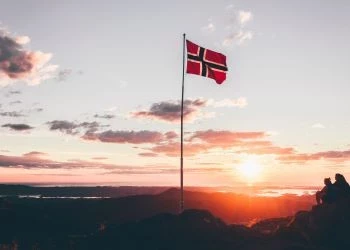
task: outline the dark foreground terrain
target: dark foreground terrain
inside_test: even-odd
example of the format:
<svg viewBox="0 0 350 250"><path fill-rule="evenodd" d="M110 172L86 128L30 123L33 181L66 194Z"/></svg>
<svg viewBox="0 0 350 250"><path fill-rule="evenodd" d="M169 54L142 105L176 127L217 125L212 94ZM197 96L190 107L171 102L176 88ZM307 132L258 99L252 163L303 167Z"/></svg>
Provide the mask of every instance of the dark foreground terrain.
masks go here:
<svg viewBox="0 0 350 250"><path fill-rule="evenodd" d="M10 197L0 199L0 249L164 249L174 250L179 249L293 249L350 249L349 231L350 219L350 200L346 199L330 205L310 206L310 198L286 197L276 198L250 197L228 194L189 192L185 192L187 210L178 216L178 190L171 189L157 195L145 195L133 196L116 199L89 200L47 199L21 199ZM254 221L254 219L263 219L258 222L249 226L239 225L234 221ZM297 211L297 209L310 211Z"/></svg>

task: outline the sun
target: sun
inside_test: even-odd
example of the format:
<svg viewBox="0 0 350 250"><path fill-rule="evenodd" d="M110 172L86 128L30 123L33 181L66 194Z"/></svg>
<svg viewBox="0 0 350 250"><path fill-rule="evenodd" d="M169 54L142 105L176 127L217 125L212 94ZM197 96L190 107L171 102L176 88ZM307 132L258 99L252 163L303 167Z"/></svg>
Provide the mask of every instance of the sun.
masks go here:
<svg viewBox="0 0 350 250"><path fill-rule="evenodd" d="M261 165L255 161L253 160L250 160L246 161L237 167L237 169L242 178L243 178L248 182L250 183L256 181L260 176L262 169Z"/></svg>

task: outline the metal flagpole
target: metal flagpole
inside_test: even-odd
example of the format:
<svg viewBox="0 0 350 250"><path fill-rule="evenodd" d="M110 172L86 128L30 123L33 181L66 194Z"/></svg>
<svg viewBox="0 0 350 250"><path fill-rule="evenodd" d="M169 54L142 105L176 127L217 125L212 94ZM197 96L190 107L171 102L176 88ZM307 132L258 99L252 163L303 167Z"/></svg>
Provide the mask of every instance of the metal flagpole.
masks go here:
<svg viewBox="0 0 350 250"><path fill-rule="evenodd" d="M181 109L181 150L180 169L180 184L181 188L180 201L180 213L183 212L184 208L183 185L183 113L184 93L184 85L185 65L185 49L186 35L184 32L183 37L183 66L182 85L182 90Z"/></svg>

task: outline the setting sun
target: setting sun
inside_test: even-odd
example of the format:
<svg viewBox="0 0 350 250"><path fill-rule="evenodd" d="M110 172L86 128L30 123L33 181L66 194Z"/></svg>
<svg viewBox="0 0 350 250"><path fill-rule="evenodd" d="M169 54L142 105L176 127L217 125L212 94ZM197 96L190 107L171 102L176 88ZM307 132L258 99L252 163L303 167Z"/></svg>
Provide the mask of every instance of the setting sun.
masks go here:
<svg viewBox="0 0 350 250"><path fill-rule="evenodd" d="M256 181L256 179L260 176L262 168L260 164L253 160L248 160L237 167L237 169L240 174L246 181L251 182Z"/></svg>

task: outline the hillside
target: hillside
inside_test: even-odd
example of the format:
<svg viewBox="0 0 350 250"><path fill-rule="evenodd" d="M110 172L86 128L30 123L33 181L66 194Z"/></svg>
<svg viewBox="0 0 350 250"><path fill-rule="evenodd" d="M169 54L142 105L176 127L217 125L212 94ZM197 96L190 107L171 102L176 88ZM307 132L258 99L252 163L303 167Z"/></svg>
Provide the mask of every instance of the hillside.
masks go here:
<svg viewBox="0 0 350 250"><path fill-rule="evenodd" d="M301 211L290 217L265 220L249 228L241 225L228 225L205 210L186 210L181 215L162 214L134 223L130 223L103 230L76 245L77 249L165 249L172 250L183 249L187 250L194 249L219 249L264 250L303 250L325 250L350 249L350 242L348 238L349 232L348 228L350 221L349 209L350 199L341 201L336 204L315 206L311 211Z"/></svg>
<svg viewBox="0 0 350 250"><path fill-rule="evenodd" d="M127 249L128 241L134 242L132 236L136 235L135 248L140 247L136 243L148 237L144 233L154 235L151 241L144 244L155 244L157 235L167 234L161 238L173 237L183 231L185 237L196 234L198 239L212 239L212 242L221 242L223 248L235 245L245 245L243 238L249 241L266 237L263 233L277 231L277 226L290 224L289 217L275 221L270 218L290 216L300 210L311 209L314 197L308 196L301 197L293 196L285 196L276 198L268 197L253 197L228 193L185 192L185 205L188 210L178 216L179 189L170 189L162 193L154 195L141 195L107 199L68 199L20 198L12 197L0 198L0 246L10 246L14 242L19 245L21 249L29 249L37 245L39 249L116 249L114 244L123 244L123 249ZM269 218L270 224L263 221L249 228L240 224L245 222L246 225ZM96 244L104 247L87 248ZM185 242L192 242L189 237ZM169 249L163 246L158 249ZM192 244L198 244L194 240ZM209 242L204 244L210 246ZM171 243L172 238L168 238ZM72 243L75 247L70 247Z"/></svg>

